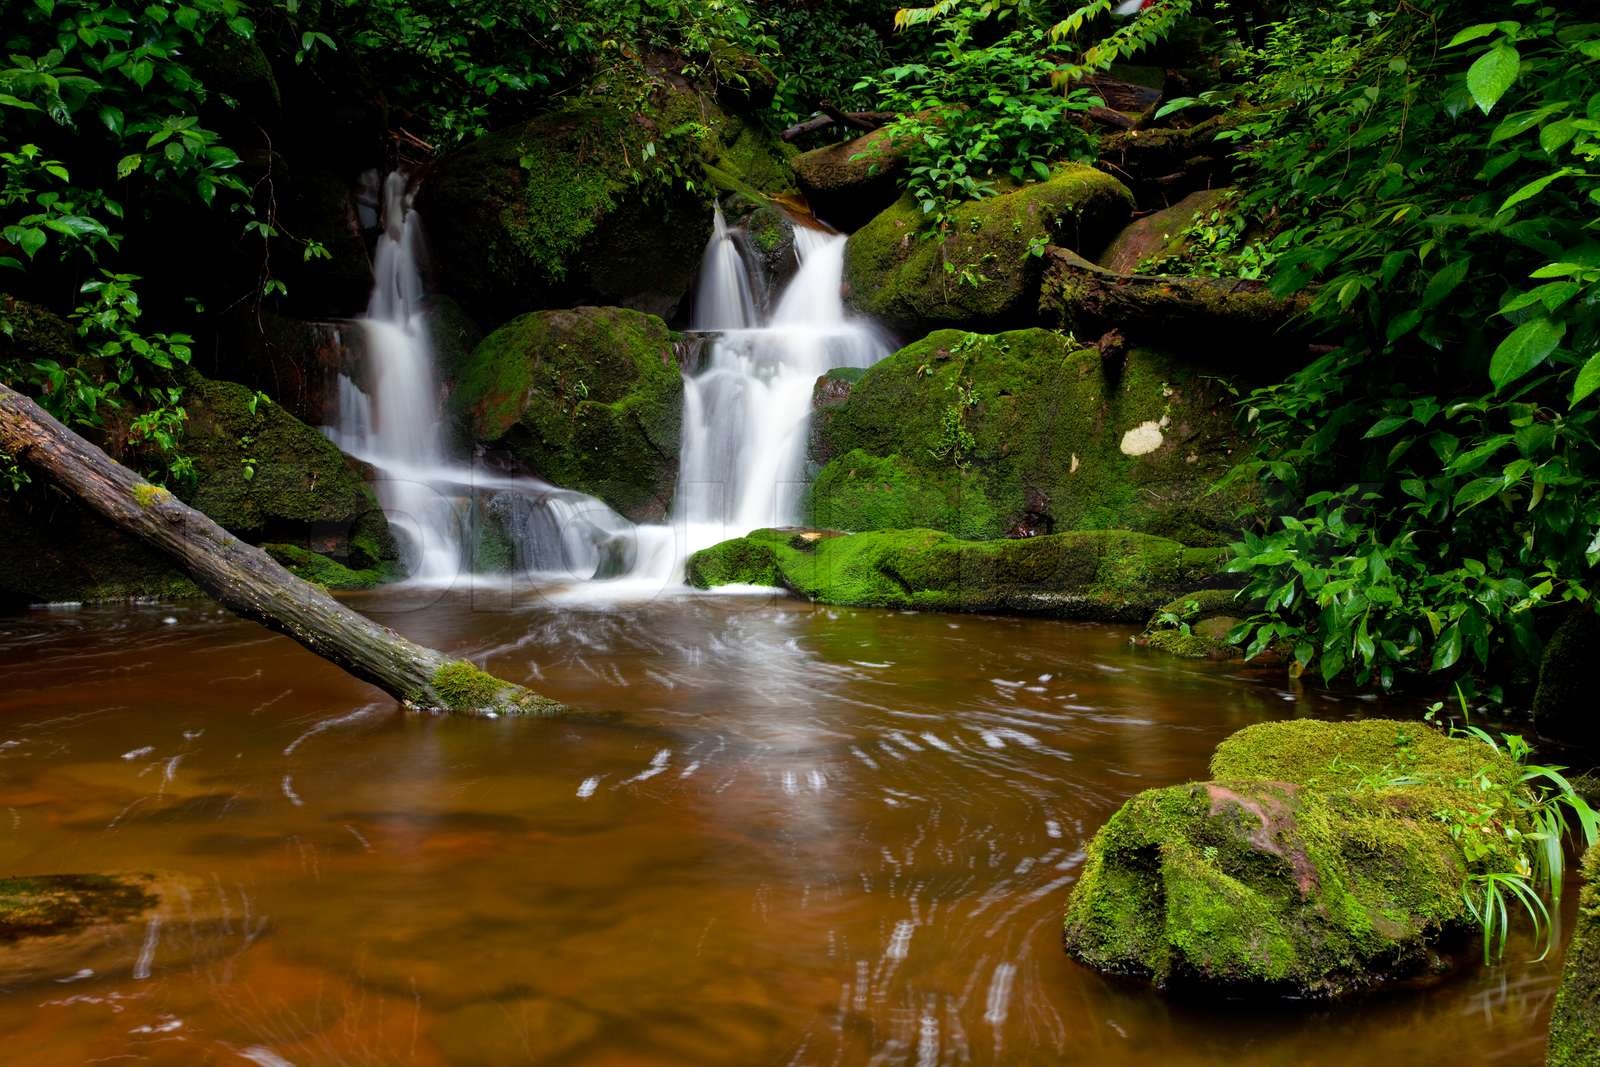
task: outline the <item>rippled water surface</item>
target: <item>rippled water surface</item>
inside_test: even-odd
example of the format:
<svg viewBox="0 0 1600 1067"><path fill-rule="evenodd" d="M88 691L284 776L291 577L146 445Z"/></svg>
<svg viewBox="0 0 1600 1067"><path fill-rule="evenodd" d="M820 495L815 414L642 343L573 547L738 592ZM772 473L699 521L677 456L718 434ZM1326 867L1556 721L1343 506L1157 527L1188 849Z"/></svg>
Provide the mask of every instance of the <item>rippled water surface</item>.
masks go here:
<svg viewBox="0 0 1600 1067"><path fill-rule="evenodd" d="M12 977L0 992L0 1059L7 1064L741 1064L1450 1065L1539 1063L1558 958L1474 972L1431 990L1309 1012L1188 1007L1080 970L1059 950L1059 916L1092 831L1136 790L1203 777L1211 747L1238 727L1279 716L1353 717L1375 706L1288 691L1224 665L1185 665L1130 647L1126 628L1033 621L827 609L759 597L683 598L599 611L482 596L408 605L390 593L354 602L412 637L474 658L584 710L568 720L466 720L414 717L296 646L206 605L39 611L0 620L0 875L124 869L169 872L182 912L99 956L98 966Z"/></svg>

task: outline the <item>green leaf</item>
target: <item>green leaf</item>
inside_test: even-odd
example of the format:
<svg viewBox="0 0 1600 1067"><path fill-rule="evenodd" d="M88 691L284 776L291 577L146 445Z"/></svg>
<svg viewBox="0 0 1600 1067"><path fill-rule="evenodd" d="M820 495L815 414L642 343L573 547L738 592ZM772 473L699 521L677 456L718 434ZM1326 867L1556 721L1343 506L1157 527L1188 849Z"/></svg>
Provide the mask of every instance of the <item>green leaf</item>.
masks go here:
<svg viewBox="0 0 1600 1067"><path fill-rule="evenodd" d="M1544 361L1560 342L1566 331L1566 324L1544 316L1539 316L1520 325L1499 344L1491 360L1490 378L1497 390L1525 375Z"/></svg>
<svg viewBox="0 0 1600 1067"><path fill-rule="evenodd" d="M1497 210L1496 215L1504 213L1512 207L1535 196L1554 182L1573 173L1572 168L1562 168L1550 174L1527 183L1507 197Z"/></svg>
<svg viewBox="0 0 1600 1067"><path fill-rule="evenodd" d="M1595 353L1584 365L1580 370L1573 388L1570 405L1574 406L1586 398L1600 388L1600 353Z"/></svg>
<svg viewBox="0 0 1600 1067"><path fill-rule="evenodd" d="M1423 293L1422 306L1426 308L1436 306L1452 293L1465 279L1471 264L1471 256L1464 256L1451 262L1431 277Z"/></svg>
<svg viewBox="0 0 1600 1067"><path fill-rule="evenodd" d="M1473 63L1467 74L1467 85L1475 103L1486 115L1514 84L1520 68L1520 55L1514 46L1500 42Z"/></svg>
<svg viewBox="0 0 1600 1067"><path fill-rule="evenodd" d="M135 153L125 156L118 162L116 172L118 179L125 179L141 166L143 158L141 154Z"/></svg>

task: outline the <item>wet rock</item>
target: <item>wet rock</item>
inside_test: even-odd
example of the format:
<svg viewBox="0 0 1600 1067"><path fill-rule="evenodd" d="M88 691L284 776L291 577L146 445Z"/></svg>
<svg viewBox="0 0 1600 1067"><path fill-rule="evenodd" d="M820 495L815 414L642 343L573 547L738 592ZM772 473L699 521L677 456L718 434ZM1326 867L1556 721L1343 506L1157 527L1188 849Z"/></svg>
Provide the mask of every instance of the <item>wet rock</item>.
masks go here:
<svg viewBox="0 0 1600 1067"><path fill-rule="evenodd" d="M201 369L211 376L224 376L267 393L292 415L316 427L337 423L337 379L342 374L358 380L365 357L365 334L358 322L309 321L246 308L230 316L221 324L215 349L204 357Z"/></svg>
<svg viewBox="0 0 1600 1067"><path fill-rule="evenodd" d="M1222 995L1326 998L1445 969L1452 962L1439 951L1473 925L1460 890L1469 862L1437 810L1490 805L1497 820L1515 821L1520 772L1514 761L1476 741L1448 738L1423 723L1380 720L1342 723L1303 720L1255 725L1231 736L1214 753L1211 781L1146 791L1128 801L1095 836L1065 913L1064 942L1069 955L1098 970L1147 979L1159 988L1187 988ZM1501 834L1485 839L1489 869L1513 869L1522 857Z"/></svg>
<svg viewBox="0 0 1600 1067"><path fill-rule="evenodd" d="M1080 531L1015 540L963 541L938 531L912 529L842 535L832 531L762 530L691 555L686 568L687 581L699 589L729 584L781 586L816 602L842 605L1024 614L1060 618L1120 621L1145 617L1154 607L1170 599L1175 589L1224 583L1221 550L1188 548L1174 541L1126 532Z"/></svg>
<svg viewBox="0 0 1600 1067"><path fill-rule="evenodd" d="M230 919L230 908L220 885L172 872L29 876L0 879L0 988L53 983L68 977L112 976L142 980L162 969L183 965L240 947L249 932Z"/></svg>
<svg viewBox="0 0 1600 1067"><path fill-rule="evenodd" d="M593 495L634 521L657 521L665 515L676 483L683 389L675 349L675 337L659 318L626 309L584 307L525 314L490 334L472 351L454 385L450 403L474 440L507 450L527 469L553 484Z"/></svg>
<svg viewBox="0 0 1600 1067"><path fill-rule="evenodd" d="M1546 644L1532 709L1535 728L1545 737L1578 747L1591 756L1600 751L1600 724L1593 710L1592 677L1593 665L1600 657L1600 615L1588 604L1573 607Z"/></svg>
<svg viewBox="0 0 1600 1067"><path fill-rule="evenodd" d="M1234 190L1228 189L1197 190L1170 207L1152 212L1132 222L1118 234L1097 261L1103 267L1122 274L1137 273L1147 260L1159 260L1181 253L1186 243L1182 235L1196 220L1204 218L1226 201Z"/></svg>
<svg viewBox="0 0 1600 1067"><path fill-rule="evenodd" d="M597 85L545 115L483 137L439 160L421 184L420 203L444 290L490 322L533 308L582 304L618 305L670 318L680 309L693 284L711 225L711 206L698 184L693 192L673 174L714 167L717 177L764 195L783 191L790 183L784 150L757 124L745 122L675 75L658 73L639 96L617 85Z"/></svg>
<svg viewBox="0 0 1600 1067"><path fill-rule="evenodd" d="M1145 630L1137 639L1138 643L1182 658L1199 659L1234 659L1243 656L1243 649L1228 642L1228 635L1251 613L1251 605L1239 600L1235 590L1197 590L1176 598L1159 609L1148 622Z"/></svg>
<svg viewBox="0 0 1600 1067"><path fill-rule="evenodd" d="M849 141L803 153L794 158L792 165L800 188L817 217L844 232L857 230L899 198L899 178L906 165L906 146L896 143L886 130L877 130Z"/></svg>
<svg viewBox="0 0 1600 1067"><path fill-rule="evenodd" d="M1111 176L1079 164L1058 165L1048 181L1003 186L998 195L955 207L948 239L928 239L921 231L923 213L908 194L850 236L845 255L845 278L853 306L905 335L915 336L943 326L990 329L1033 324L1038 319L1039 289L1044 263L1037 253L1046 242L1095 253L1125 223L1134 205L1131 193Z"/></svg>
<svg viewBox="0 0 1600 1067"><path fill-rule="evenodd" d="M1012 532L1126 528L1198 545L1229 543L1249 506L1248 491L1213 491L1212 486L1233 465L1239 445L1232 397L1215 376L1172 353L1145 348L1128 349L1120 376L1106 375L1101 353L1052 330L1032 329L995 335L940 331L902 349L863 373L840 403L819 405L813 420L812 459L822 466L806 496L807 520L819 527L853 530L928 527L975 539L1000 537Z"/></svg>
<svg viewBox="0 0 1600 1067"><path fill-rule="evenodd" d="M1577 924L1568 947L1560 985L1552 1013L1546 1067L1587 1067L1600 1062L1600 845L1588 850L1583 861L1584 887L1580 895Z"/></svg>

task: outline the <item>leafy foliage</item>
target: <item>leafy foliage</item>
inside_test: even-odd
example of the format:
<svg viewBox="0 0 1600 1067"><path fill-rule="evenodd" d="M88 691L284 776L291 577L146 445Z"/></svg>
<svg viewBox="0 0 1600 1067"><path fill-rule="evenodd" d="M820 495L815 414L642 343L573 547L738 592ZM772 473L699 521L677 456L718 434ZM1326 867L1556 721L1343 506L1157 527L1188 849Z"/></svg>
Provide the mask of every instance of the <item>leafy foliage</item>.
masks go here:
<svg viewBox="0 0 1600 1067"><path fill-rule="evenodd" d="M1591 166L1600 150L1600 28L1572 8L1530 0L1504 4L1438 2L1380 10L1348 0L1273 26L1262 49L1244 52L1235 90L1208 98L1237 109L1246 190L1239 203L1255 268L1267 270L1280 294L1314 286L1312 314L1341 339L1334 350L1250 398L1248 415L1260 433L1261 458L1244 473L1261 477L1282 519L1237 545L1234 565L1266 608L1241 633L1253 653L1275 643L1291 650L1299 667L1389 686L1408 674L1533 664L1539 652L1540 607L1590 599L1593 567L1600 561L1600 502L1590 489L1600 463L1595 437L1600 261L1595 235L1600 179Z"/></svg>

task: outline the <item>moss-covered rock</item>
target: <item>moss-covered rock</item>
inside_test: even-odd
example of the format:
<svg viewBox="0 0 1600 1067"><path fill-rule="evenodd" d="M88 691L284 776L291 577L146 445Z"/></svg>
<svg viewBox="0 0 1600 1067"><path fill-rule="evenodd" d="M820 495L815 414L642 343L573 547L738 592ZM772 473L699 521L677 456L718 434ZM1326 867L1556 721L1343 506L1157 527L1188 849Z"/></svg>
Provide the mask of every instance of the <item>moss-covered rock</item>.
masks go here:
<svg viewBox="0 0 1600 1067"><path fill-rule="evenodd" d="M1208 189L1192 193L1168 208L1152 212L1134 221L1120 231L1097 261L1103 267L1122 274L1136 273L1146 261L1163 259L1180 254L1186 245L1185 233L1198 219L1202 219L1218 208L1233 192L1228 189Z"/></svg>
<svg viewBox="0 0 1600 1067"><path fill-rule="evenodd" d="M392 561L379 561L368 567L353 568L327 556L296 545L284 544L268 544L261 546L271 557L299 577L332 590L364 590L403 577L402 568Z"/></svg>
<svg viewBox="0 0 1600 1067"><path fill-rule="evenodd" d="M554 484L594 495L634 521L660 520L670 503L676 479L681 417L682 382L674 352L674 336L659 318L626 309L583 307L570 310L526 313L492 333L474 349L457 378L450 402L474 439L507 449L532 471Z"/></svg>
<svg viewBox="0 0 1600 1067"><path fill-rule="evenodd" d="M1490 806L1493 818L1508 824L1519 818L1514 803L1520 770L1509 758L1475 741L1448 738L1421 723L1383 720L1343 723L1303 720L1254 725L1219 745L1211 764L1212 781L1144 791L1127 802L1096 835L1065 913L1064 942L1069 955L1098 970L1146 978L1159 987L1188 987L1221 994L1325 998L1444 967L1439 948L1472 925L1461 891L1468 861L1439 812ZM1503 834L1488 834L1484 843L1494 869L1513 869L1520 858Z"/></svg>
<svg viewBox="0 0 1600 1067"><path fill-rule="evenodd" d="M1560 985L1552 1013L1546 1067L1589 1067L1600 1062L1600 845L1588 850L1583 861L1584 886L1580 895L1577 922L1567 953Z"/></svg>
<svg viewBox="0 0 1600 1067"><path fill-rule="evenodd" d="M297 542L309 533L317 543L344 555L352 539L384 526L378 502L367 484L352 469L341 452L323 434L299 421L276 403L237 383L208 380L193 374L183 396L188 419L183 448L193 458L196 476L193 485L179 491L184 500L236 534L251 540L289 534Z"/></svg>
<svg viewBox="0 0 1600 1067"><path fill-rule="evenodd" d="M1592 605L1579 605L1572 608L1546 644L1532 707L1534 725L1542 736L1581 748L1590 755L1600 754L1600 714L1595 713L1592 690L1594 665L1600 656L1600 615Z"/></svg>
<svg viewBox="0 0 1600 1067"><path fill-rule="evenodd" d="M8 878L0 879L0 942L12 942L31 937L56 936L88 926L107 923L123 923L145 911L157 902L142 877L80 874Z"/></svg>
<svg viewBox="0 0 1600 1067"><path fill-rule="evenodd" d="M1249 607L1239 600L1235 590L1197 590L1179 597L1158 609L1138 639L1139 643L1181 658L1200 659L1233 659L1242 656L1244 650L1228 641L1229 634L1249 613Z"/></svg>
<svg viewBox="0 0 1600 1067"><path fill-rule="evenodd" d="M886 130L877 130L849 141L805 152L795 157L791 163L799 185L814 213L829 224L847 232L855 230L892 205L899 197L898 181L906 163L906 145L896 142Z"/></svg>
<svg viewBox="0 0 1600 1067"><path fill-rule="evenodd" d="M1017 533L1124 528L1166 536L1191 544L1226 544L1240 523L1240 491L1213 492L1211 486L1233 463L1237 443L1231 396L1217 379L1162 353L1138 348L1128 353L1119 370L1108 370L1099 352L1055 331L1032 329L991 336L941 330L879 362L850 387L844 400L814 413L812 458L823 466L807 493L808 521L820 527L853 530L929 527L980 540Z"/></svg>
<svg viewBox="0 0 1600 1067"><path fill-rule="evenodd" d="M762 530L691 555L686 568L687 581L700 588L732 584L781 586L818 603L947 611L998 612L1123 622L1142 618L1180 590L1221 582L1222 553L1214 549L1191 549L1173 541L1127 532L1078 532L1015 540L972 542L927 529L883 530L853 535L780 529Z"/></svg>
<svg viewBox="0 0 1600 1067"><path fill-rule="evenodd" d="M922 211L908 194L850 236L845 255L845 278L853 307L910 336L945 325L984 330L1035 323L1043 261L1033 252L1047 242L1095 253L1126 222L1133 207L1132 195L1115 178L1087 166L1066 163L1055 168L1049 181L1004 186L998 195L955 207L949 235L941 242L922 233Z"/></svg>
<svg viewBox="0 0 1600 1067"><path fill-rule="evenodd" d="M702 164L710 164L733 181L763 193L785 192L791 185L784 148L760 126L729 115L712 97L665 75L631 78L622 75L522 125L490 134L441 159L421 185L423 217L439 220L428 232L448 291L481 315L583 303L622 305L670 317L691 288L711 225L709 184L702 180L690 191L684 177L701 177Z"/></svg>

